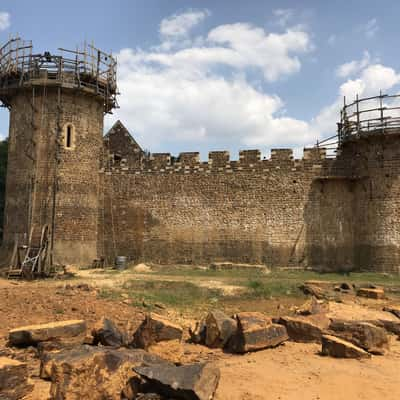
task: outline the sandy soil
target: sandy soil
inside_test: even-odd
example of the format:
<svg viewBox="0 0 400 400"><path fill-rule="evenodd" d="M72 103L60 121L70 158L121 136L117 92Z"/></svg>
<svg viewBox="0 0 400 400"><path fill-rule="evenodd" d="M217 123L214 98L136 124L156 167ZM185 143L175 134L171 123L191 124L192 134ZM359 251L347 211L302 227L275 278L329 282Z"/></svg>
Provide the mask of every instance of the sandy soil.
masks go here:
<svg viewBox="0 0 400 400"><path fill-rule="evenodd" d="M390 352L384 356L376 356L364 361L335 359L319 356L320 345L287 342L280 347L241 356L229 355L200 346L184 344L182 358L184 362L209 360L217 362L221 370L221 380L215 398L217 400L322 400L383 399L388 400L400 398L400 341L392 335ZM97 291L92 279L88 282L90 287L78 285L86 280L84 275L79 280L63 281L11 282L0 279L0 353L7 353L6 342L7 333L10 329L25 325L72 319L85 319L88 323L89 327L103 315L110 317L121 327L138 325L143 318L144 312L120 301L98 298ZM332 303L331 316L335 317L371 319L378 318L397 319L390 314L382 311L384 301L358 300L341 304ZM44 393L48 390L48 384L37 380L38 361L34 359L34 350L17 351L13 356L31 363L33 377L38 383L36 394L30 395L29 400L46 400ZM173 347L170 353L177 353Z"/></svg>

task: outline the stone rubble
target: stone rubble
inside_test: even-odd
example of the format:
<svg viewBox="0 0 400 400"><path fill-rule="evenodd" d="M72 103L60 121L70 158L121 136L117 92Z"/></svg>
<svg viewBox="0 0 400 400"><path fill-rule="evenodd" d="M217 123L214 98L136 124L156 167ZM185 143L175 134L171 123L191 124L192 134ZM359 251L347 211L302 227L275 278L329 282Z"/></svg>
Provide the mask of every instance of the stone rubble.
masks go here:
<svg viewBox="0 0 400 400"><path fill-rule="evenodd" d="M282 343L288 339L286 328L282 325L276 324L272 322L271 318L267 317L263 314L258 312L243 312L236 314L237 326L236 334L231 338L227 345L227 350L234 353L243 353L255 351L267 348L275 347Z"/></svg>
<svg viewBox="0 0 400 400"><path fill-rule="evenodd" d="M139 390L153 392L170 398L186 400L208 400L212 399L218 384L220 373L218 368L212 364L206 363L198 363L179 367L173 366L154 365L134 367L133 370L144 379L144 383Z"/></svg>
<svg viewBox="0 0 400 400"><path fill-rule="evenodd" d="M183 333L182 327L169 321L165 317L152 313L146 315L145 319L134 334L133 339L129 345L133 347L145 349L154 344L162 341L177 340L181 340Z"/></svg>
<svg viewBox="0 0 400 400"><path fill-rule="evenodd" d="M32 391L33 387L28 378L28 369L27 364L7 357L0 357L0 400L16 400L20 399Z"/></svg>
<svg viewBox="0 0 400 400"><path fill-rule="evenodd" d="M384 354L389 348L389 340L385 330L370 323L361 321L334 320L330 323L329 328L334 334L334 335L352 343L357 346L373 354Z"/></svg>
<svg viewBox="0 0 400 400"><path fill-rule="evenodd" d="M285 326L290 339L297 342L315 342L320 343L322 336L329 326L330 320L324 315L317 315L319 314L307 317L281 317L277 322Z"/></svg>
<svg viewBox="0 0 400 400"><path fill-rule="evenodd" d="M46 324L34 325L17 328L9 331L9 344L16 346L22 346L35 345L40 342L52 340L63 337L74 337L86 332L86 323L82 320L70 320L66 321L54 322Z"/></svg>
<svg viewBox="0 0 400 400"><path fill-rule="evenodd" d="M349 342L334 336L330 335L322 335L322 347L321 354L327 356L338 358L355 358L359 359L364 358L370 358L371 356L369 353L362 349Z"/></svg>
<svg viewBox="0 0 400 400"><path fill-rule="evenodd" d="M357 296L369 298L378 300L379 299L383 299L385 298L385 294L384 289L380 288L359 288L356 293L357 293Z"/></svg>

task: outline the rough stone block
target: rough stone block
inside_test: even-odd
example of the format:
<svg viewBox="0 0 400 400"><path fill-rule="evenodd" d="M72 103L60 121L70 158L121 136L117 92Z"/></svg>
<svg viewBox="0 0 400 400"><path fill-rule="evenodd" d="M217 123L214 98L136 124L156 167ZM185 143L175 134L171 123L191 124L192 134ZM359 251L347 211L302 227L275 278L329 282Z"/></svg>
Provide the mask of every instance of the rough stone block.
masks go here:
<svg viewBox="0 0 400 400"><path fill-rule="evenodd" d="M369 353L351 343L337 337L329 335L322 335L322 349L321 354L324 355L339 358L355 358L359 359L372 357Z"/></svg>
<svg viewBox="0 0 400 400"><path fill-rule="evenodd" d="M206 363L200 363L196 364L188 365L178 367L174 366L168 366L156 365L135 367L134 371L142 377L147 383L144 387L146 391L163 395L169 398L188 400L208 400L212 399L218 384L220 376L219 370L216 366Z"/></svg>
<svg viewBox="0 0 400 400"><path fill-rule="evenodd" d="M146 315L145 319L135 333L131 346L146 349L151 345L162 341L175 340L182 340L183 331L181 327L171 322L162 316L152 313Z"/></svg>
<svg viewBox="0 0 400 400"><path fill-rule="evenodd" d="M33 390L33 385L28 382L28 369L27 364L5 357L0 357L0 400L14 400L21 399Z"/></svg>
<svg viewBox="0 0 400 400"><path fill-rule="evenodd" d="M326 316L322 315L316 315L312 317L284 317L280 318L279 323L285 326L287 330L287 333L290 339L297 342L321 342L321 338L322 336L329 326L330 320Z"/></svg>
<svg viewBox="0 0 400 400"><path fill-rule="evenodd" d="M358 346L371 353L376 354L383 354L389 347L389 341L385 330L372 324L367 322L357 321L333 320L329 326L330 330L334 332L335 335Z"/></svg>
<svg viewBox="0 0 400 400"><path fill-rule="evenodd" d="M102 318L95 326L92 331L93 341L94 346L99 343L104 346L121 347L124 343L124 336L115 325L112 321L106 318Z"/></svg>
<svg viewBox="0 0 400 400"><path fill-rule="evenodd" d="M378 288L361 288L357 290L357 296L369 298L374 299L384 299L385 297L384 289Z"/></svg>
<svg viewBox="0 0 400 400"><path fill-rule="evenodd" d="M14 329L9 332L9 341L11 345L22 346L33 345L43 341L47 341L61 338L65 338L77 336L85 332L86 330L86 323L82 320L69 320L67 321L62 321L45 324L27 326Z"/></svg>
<svg viewBox="0 0 400 400"><path fill-rule="evenodd" d="M244 312L236 315L237 325L237 332L231 339L227 345L228 350L235 353L242 353L260 350L266 348L275 347L288 339L286 328L282 325L272 323L271 319L258 312Z"/></svg>
<svg viewBox="0 0 400 400"><path fill-rule="evenodd" d="M235 320L229 317L221 311L216 310L208 314L205 321L206 329L206 333L205 342L206 346L213 348L223 348L227 343L233 334L234 335L236 332L237 324Z"/></svg>
<svg viewBox="0 0 400 400"><path fill-rule="evenodd" d="M42 356L41 363L42 378L50 379L52 383L50 391L52 398L66 400L99 399L121 400L121 392L126 388L131 379L138 376L132 370L133 366L138 366L144 363L156 363L165 366L170 364L165 361L140 349L113 349L105 347L98 347L83 345L55 353L47 353Z"/></svg>

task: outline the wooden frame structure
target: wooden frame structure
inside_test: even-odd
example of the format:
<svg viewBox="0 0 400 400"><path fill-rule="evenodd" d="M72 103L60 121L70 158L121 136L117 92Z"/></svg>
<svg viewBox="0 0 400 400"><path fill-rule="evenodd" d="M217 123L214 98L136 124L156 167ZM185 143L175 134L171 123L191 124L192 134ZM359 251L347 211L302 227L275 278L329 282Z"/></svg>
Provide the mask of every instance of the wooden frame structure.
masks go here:
<svg viewBox="0 0 400 400"><path fill-rule="evenodd" d="M379 96L360 98L357 95L355 100L352 103L346 104L346 99L344 96L344 104L340 114L340 121L338 124L338 140L339 144L351 138L369 134L375 134L392 133L400 130L400 95L389 95L380 93Z"/></svg>
<svg viewBox="0 0 400 400"><path fill-rule="evenodd" d="M51 263L49 257L50 234L48 225L44 225L42 229L39 243L33 243L32 239L33 233L33 228L31 231L29 241L27 245L20 245L16 239L13 252L8 273L8 278L19 278L32 279L36 277L42 277L50 275L51 271Z"/></svg>
<svg viewBox="0 0 400 400"><path fill-rule="evenodd" d="M400 133L400 95L390 95L381 93L377 96L361 98L357 95L355 100L352 103L346 104L346 97L344 97L344 104L340 112L340 121L337 125L337 134L334 135L317 142L315 146L328 151L327 157L335 157L336 149L347 140L353 139L368 135Z"/></svg>
<svg viewBox="0 0 400 400"><path fill-rule="evenodd" d="M102 51L90 44L85 43L82 50L77 50L58 49L62 55L52 55L49 51L42 54L33 54L32 42L16 37L8 41L0 50L0 99L5 107L10 107L10 101L13 91L22 87L41 86L55 86L81 90L103 98L105 113L111 113L111 109L118 107L116 98L117 90L116 68L117 64L116 60L113 56Z"/></svg>

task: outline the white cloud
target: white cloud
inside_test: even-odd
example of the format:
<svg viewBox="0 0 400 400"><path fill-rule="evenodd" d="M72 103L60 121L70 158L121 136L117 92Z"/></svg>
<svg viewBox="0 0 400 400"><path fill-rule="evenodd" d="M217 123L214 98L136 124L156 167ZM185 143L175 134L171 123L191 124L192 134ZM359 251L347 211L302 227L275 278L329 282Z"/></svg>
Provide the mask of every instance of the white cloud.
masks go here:
<svg viewBox="0 0 400 400"><path fill-rule="evenodd" d="M229 51L229 60L225 59L221 61L232 66L245 67L254 67L259 68L263 71L265 79L269 81L274 81L285 75L289 75L299 71L301 66L300 60L296 54L304 54L312 49L309 36L307 32L297 29L289 29L284 33L280 34L274 33L267 33L261 28L255 27L249 24L237 23L236 24L224 25L218 27L209 32L208 37L209 41L218 45L221 52Z"/></svg>
<svg viewBox="0 0 400 400"><path fill-rule="evenodd" d="M362 33L366 36L365 37L369 39L374 37L377 33L379 30L379 26L376 18L371 18L373 19L368 20L365 24L358 27L358 32Z"/></svg>
<svg viewBox="0 0 400 400"><path fill-rule="evenodd" d="M378 96L381 90L383 94L395 91L397 86L400 82L400 75L392 68L379 64L366 65L361 71L358 71L358 76L353 79L348 79L340 85L337 98L332 104L322 109L314 119L310 122L310 127L315 133L316 137L323 137L332 134L335 125L339 118L339 113L345 97L347 104L351 103L357 96L361 97ZM374 108L378 105L372 102L363 102L365 109Z"/></svg>
<svg viewBox="0 0 400 400"><path fill-rule="evenodd" d="M395 70L372 60L368 52L364 52L362 59L344 64L337 69L337 74L342 81L338 88L335 100L324 108L310 121L293 118L286 114L284 101L276 95L265 91L264 84L296 73L301 67L301 57L312 49L312 44L308 33L299 27L286 29L284 33L268 32L261 28L243 22L218 26L211 30L202 38L192 36L188 33L175 39L174 46L165 45L170 39L165 37L158 46L148 49L122 49L118 56L120 97L119 101L121 108L116 111L116 116L124 122L144 147L156 151L203 150L226 149L234 147L250 147L254 148L289 147L299 148L313 144L316 140L334 134L343 102L343 94L351 101L357 93L361 96L379 94L379 90L387 91L393 89L399 82L399 75ZM254 77L259 78L258 84L253 83Z"/></svg>
<svg viewBox="0 0 400 400"><path fill-rule="evenodd" d="M294 10L292 9L277 9L273 11L274 16L276 17L276 21L278 25L282 27L286 27L293 17L294 15Z"/></svg>
<svg viewBox="0 0 400 400"><path fill-rule="evenodd" d="M115 113L135 134L143 145L153 151L163 151L182 146L190 150L195 150L202 146L210 150L227 148L231 145L245 147L301 145L305 142L314 142L307 122L283 115L284 103L278 96L266 93L248 80L255 72L269 82L296 73L301 67L300 56L311 50L309 34L298 28L288 29L282 33L267 33L262 28L242 23L220 25L208 32L204 39L191 37L187 32L175 40L174 46L164 45L170 38L163 38L159 45L150 49L122 49L118 55L119 83L121 94L119 101L121 108ZM170 32L177 31L171 28Z"/></svg>
<svg viewBox="0 0 400 400"><path fill-rule="evenodd" d="M160 28L160 35L167 37L180 37L188 35L191 29L197 25L208 16L211 14L208 10L194 11L192 10L181 14L176 14L166 18L161 21Z"/></svg>
<svg viewBox="0 0 400 400"><path fill-rule="evenodd" d="M341 77L342 78L346 78L359 72L363 69L370 64L371 57L368 51L364 51L363 58L360 60L354 60L343 64L338 67L336 71L337 76Z"/></svg>
<svg viewBox="0 0 400 400"><path fill-rule="evenodd" d="M7 12L0 12L0 31L2 30L6 30L10 25L10 14Z"/></svg>

